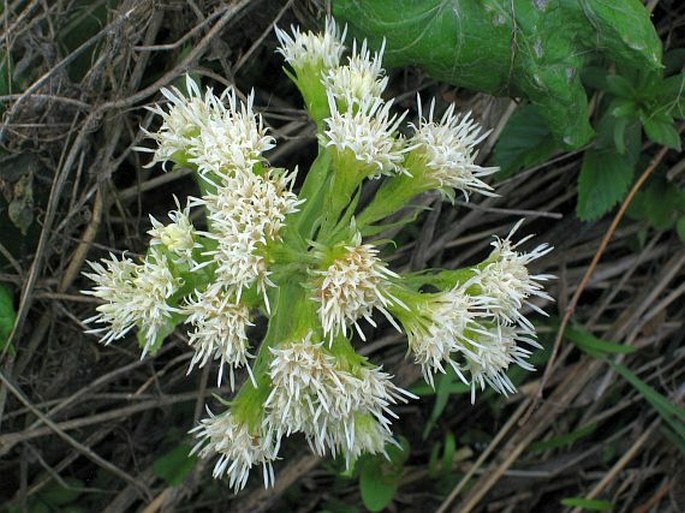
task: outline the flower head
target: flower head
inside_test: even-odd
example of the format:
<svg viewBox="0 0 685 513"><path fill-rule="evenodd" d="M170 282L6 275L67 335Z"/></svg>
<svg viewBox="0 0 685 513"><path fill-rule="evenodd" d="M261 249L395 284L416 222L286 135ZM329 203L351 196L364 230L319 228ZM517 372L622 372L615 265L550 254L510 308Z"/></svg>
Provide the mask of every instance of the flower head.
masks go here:
<svg viewBox="0 0 685 513"><path fill-rule="evenodd" d="M328 99L331 116L325 120L327 127L325 131L324 144L328 147L334 147L339 154L350 152L364 176L378 177L382 174L390 174L396 172L404 172L401 164L407 149L397 137L396 132L400 124L406 115L406 111L400 115L390 113L393 101L385 102L381 99L377 98L363 104L357 109L349 109L343 112L339 110L333 94L329 92Z"/></svg>
<svg viewBox="0 0 685 513"><path fill-rule="evenodd" d="M528 301L531 296L542 298L551 301L552 299L545 291L541 283L555 277L548 274L531 275L526 266L532 261L549 253L553 248L545 243L539 245L530 252L524 253L517 251L518 247L530 239L532 235L525 237L516 243L512 243L511 238L522 224L522 219L514 227L505 239L496 238L491 244L494 248L484 265L476 271L475 281L484 296L491 298L489 305L490 312L505 322L514 322L528 328L532 328L530 322L521 312L522 307L526 305L546 316L544 311Z"/></svg>
<svg viewBox="0 0 685 513"><path fill-rule="evenodd" d="M195 265L192 254L194 249L200 248L200 244L195 242L197 235L189 216L190 205L181 210L177 199L176 198L177 210L169 211L168 216L172 222L165 226L150 214L150 220L152 224L152 229L147 232L152 237L150 241L150 246L163 246L171 252L179 257L179 260L183 261L191 265Z"/></svg>
<svg viewBox="0 0 685 513"><path fill-rule="evenodd" d="M266 262L263 250L270 241L278 240L280 230L284 224L286 216L296 211L300 202L297 197L290 189L294 176L272 170L264 176L243 173L230 177L225 177L222 183L217 185L216 192L208 195L197 202L207 207L208 222L212 230L205 235L217 242L217 248L204 254L212 257L217 266L216 274L219 281L225 286L238 288L238 296L243 288L248 288L255 282L264 293L266 285L271 285L266 267Z"/></svg>
<svg viewBox="0 0 685 513"><path fill-rule="evenodd" d="M173 161L177 163L197 165L201 173L213 172L231 174L244 169L249 169L263 158L262 154L275 146L275 139L268 134L260 115L254 113L253 108L254 95L250 94L245 103L238 101L235 89L228 87L220 96L216 96L210 87L202 95L198 84L187 74L186 83L188 98L175 87L161 90L162 94L168 99L171 105L167 111L158 105L149 109L162 117L163 122L158 132L145 134L157 141L158 147L154 152L154 156L148 166L161 162ZM136 148L142 151L151 151L145 148Z"/></svg>
<svg viewBox="0 0 685 513"><path fill-rule="evenodd" d="M273 462L277 455L272 438L260 432L254 432L243 422L229 411L216 416L208 409L209 417L201 420L201 424L191 430L200 440L192 450L191 455L196 453L205 458L218 453L219 457L214 467L213 475L216 479L225 475L229 477L229 484L236 492L244 488L249 477L249 471L255 465L262 465L264 485L266 487L272 486L274 482Z"/></svg>
<svg viewBox="0 0 685 513"><path fill-rule="evenodd" d="M245 103L238 101L234 88L228 88L223 93L211 115L206 121L190 149L189 162L197 165L201 174L217 174L222 177L229 176L241 172L251 173L252 166L264 159L263 154L275 146L275 140L268 132L263 123L262 117L253 111L254 93L249 94Z"/></svg>
<svg viewBox="0 0 685 513"><path fill-rule="evenodd" d="M278 425L285 435L297 432L302 432L318 440L315 446L320 446L320 434L327 431L328 424L343 421L352 408L354 399L347 393L354 378L347 373L340 372L335 358L324 350L322 342L313 342L311 331L303 340L282 344L270 350L273 356L270 366L269 374L272 384L272 390L264 405L274 425Z"/></svg>
<svg viewBox="0 0 685 513"><path fill-rule="evenodd" d="M94 273L83 273L97 284L94 289L82 292L102 299L106 303L97 307L98 315L87 319L86 323L106 324L106 327L89 330L90 333L103 333L101 341L107 344L124 336L132 327L137 326L144 335L145 343L143 348L142 357L152 348L162 327L178 309L168 304L168 300L179 286L179 280L172 275L164 254L152 249L141 264L136 264L126 257L120 260L110 253L111 261L104 260L106 267L99 263L88 262Z"/></svg>
<svg viewBox="0 0 685 513"><path fill-rule="evenodd" d="M430 105L428 119L423 119L421 111L421 103L419 97L419 123L410 142L414 147L412 154L419 162L410 168L410 173L420 175L434 187L439 189L451 199L453 189L461 190L467 200L470 192L477 192L490 196L494 195L490 186L481 180L482 177L495 173L499 169L495 167L481 167L475 163L478 151L474 148L487 136L489 132L481 134L481 128L471 118L469 113L462 117L455 115L453 103L446 111L439 122L433 120L435 103L434 99ZM417 170L414 166L420 166L422 170Z"/></svg>
<svg viewBox="0 0 685 513"><path fill-rule="evenodd" d="M150 111L161 116L163 121L159 130L155 133L143 129L144 133L158 142L158 147L155 151L141 147L135 148L141 151L155 153L148 167L160 162L165 166L167 161L183 162L190 148L217 106L217 100L209 88L203 97L198 85L190 76L186 74L186 83L187 97L177 87L162 88L161 93L171 103L167 112L159 105L149 108Z"/></svg>
<svg viewBox="0 0 685 513"><path fill-rule="evenodd" d="M311 331L302 341L287 342L271 350L273 357L269 373L272 383L272 390L264 405L270 425L281 426L278 437L300 431L304 433L317 455L344 453L349 466L362 452L381 453L386 441L392 440L391 419L396 417L389 407L414 396L394 385L390 380L390 376L379 369L356 365L346 366L344 361L327 352L322 341L313 342Z"/></svg>
<svg viewBox="0 0 685 513"><path fill-rule="evenodd" d="M408 310L402 311L398 309L397 313L407 333L409 349L413 355L415 363L421 366L423 377L428 384L434 385L434 374L438 372L445 373L444 363L448 364L465 383L467 381L462 372L460 361L467 355L473 355L478 335L486 329L481 324L487 315L487 300L479 296L468 294L468 284L455 287L450 291L433 294L421 294Z"/></svg>
<svg viewBox="0 0 685 513"><path fill-rule="evenodd" d="M341 333L346 336L348 325L354 324L361 338L366 339L358 323L359 319L364 318L373 326L377 326L372 318L372 311L376 307L394 326L398 327L387 309L392 304L402 304L388 290L388 281L399 276L387 268L385 264L378 256L378 251L373 245L361 244L361 237L358 233L352 245L343 247L343 253L332 261L325 270L314 271L320 278L317 283L316 295L314 299L320 303L318 311L324 331L331 339Z"/></svg>
<svg viewBox="0 0 685 513"><path fill-rule="evenodd" d="M406 403L408 399L418 399L415 395L394 385L391 380L391 376L377 367L369 367L363 366L351 371L357 379L355 383L356 387L353 395L358 401L353 410L347 416L343 422L334 423L326 432L325 445L333 456L340 454L344 455L347 469L350 469L355 460L363 453L387 455L384 447L388 442L398 446L392 435L391 419L397 419L397 415L390 409L391 404ZM322 456L326 452L318 450Z"/></svg>
<svg viewBox="0 0 685 513"><path fill-rule="evenodd" d="M475 393L477 385L483 390L487 382L495 391L505 395L515 393L516 389L506 373L511 364L516 364L526 370L533 371L534 367L526 361L532 352L518 343L523 342L535 348L543 348L535 340L533 331L505 324L497 323L487 332L478 332L477 342L470 354L466 355L466 369L470 372L471 392L471 403L475 402Z"/></svg>
<svg viewBox="0 0 685 513"><path fill-rule="evenodd" d="M275 29L280 45L277 51L283 55L286 61L295 69L298 74L303 70L308 69L318 70L331 68L338 65L344 49L344 41L347 28L345 27L341 33L335 22L332 18L326 18L324 33L301 32L299 27L291 27L292 35L277 27Z"/></svg>
<svg viewBox="0 0 685 513"><path fill-rule="evenodd" d="M384 76L385 72L382 66L382 57L384 49L384 43L379 52L375 53L372 58L365 39L358 50L356 39L353 43L352 53L346 65L338 66L330 69L324 78L325 89L338 101L342 101L350 110L356 105L364 105L379 100L388 83L388 77Z"/></svg>
<svg viewBox="0 0 685 513"><path fill-rule="evenodd" d="M247 327L253 325L250 321L249 310L246 306L236 301L232 294L213 283L206 291L195 291L195 297L190 297L183 310L188 316L185 323L191 324L194 329L189 335L189 344L196 350L187 373L190 373L195 365L202 367L211 359L220 360L220 368L218 374L218 387L221 383L225 367L228 366L229 380L232 390L235 386L234 369L246 366L253 382L255 381L251 371L247 363L247 359L252 357L248 350L249 342L246 332Z"/></svg>

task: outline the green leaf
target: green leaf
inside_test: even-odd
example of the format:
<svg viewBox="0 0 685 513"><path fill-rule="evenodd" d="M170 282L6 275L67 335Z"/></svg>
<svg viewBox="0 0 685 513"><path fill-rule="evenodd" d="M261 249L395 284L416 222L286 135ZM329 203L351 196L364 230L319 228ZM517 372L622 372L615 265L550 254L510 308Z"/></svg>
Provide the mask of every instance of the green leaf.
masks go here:
<svg viewBox="0 0 685 513"><path fill-rule="evenodd" d="M681 189L674 183L668 181L662 173L652 177L646 186L637 193L627 212L629 217L645 221L658 230L665 230L673 228L680 217L685 216L685 190Z"/></svg>
<svg viewBox="0 0 685 513"><path fill-rule="evenodd" d="M658 87L655 93L656 100L663 106L665 113L677 119L681 119L685 118L685 74L681 73L664 79Z"/></svg>
<svg viewBox="0 0 685 513"><path fill-rule="evenodd" d="M626 153L625 138L625 131L627 127L628 123L628 119L624 117L619 117L614 124L614 144L618 153L622 155Z"/></svg>
<svg viewBox="0 0 685 513"><path fill-rule="evenodd" d="M612 503L604 500L588 499L577 497L572 497L568 498L561 499L561 504L565 506L583 508L581 509L592 511L611 511L613 507Z"/></svg>
<svg viewBox="0 0 685 513"><path fill-rule="evenodd" d="M685 243L685 216L678 218L676 225L676 231L678 235L678 236L683 243Z"/></svg>
<svg viewBox="0 0 685 513"><path fill-rule="evenodd" d="M569 446L575 442L593 433L597 429L598 425L596 422L585 425L570 432L550 439L532 443L529 447L529 452L543 452L549 450Z"/></svg>
<svg viewBox="0 0 685 513"><path fill-rule="evenodd" d="M581 72L581 77L582 81L585 86L598 91L606 90L607 86L607 72L606 67L589 65L583 68Z"/></svg>
<svg viewBox="0 0 685 513"><path fill-rule="evenodd" d="M10 334L14 326L16 318L16 313L14 307L13 296L11 288L7 284L0 283L0 351L4 351Z"/></svg>
<svg viewBox="0 0 685 513"><path fill-rule="evenodd" d="M612 102L609 108L610 111L613 116L619 118L633 118L637 117L638 107L637 103L633 99L628 99L618 98Z"/></svg>
<svg viewBox="0 0 685 513"><path fill-rule="evenodd" d="M610 366L615 370L627 381L636 388L639 393L651 404L669 427L674 435L678 437L681 441L680 447L685 446L682 442L685 442L685 410L672 402L641 380L631 371L623 365L609 361Z"/></svg>
<svg viewBox="0 0 685 513"><path fill-rule="evenodd" d="M463 394L470 391L470 386L461 382L451 367L446 374L438 374L435 378L435 400L431 414L424 428L423 435L423 439L425 440L437 423L447 405L452 394Z"/></svg>
<svg viewBox="0 0 685 513"><path fill-rule="evenodd" d="M603 357L609 354L627 354L635 352L635 347L611 342L596 337L582 327L579 326L575 327L568 327L565 333L566 337L580 349L595 358Z"/></svg>
<svg viewBox="0 0 685 513"><path fill-rule="evenodd" d="M666 52L663 57L664 69L664 73L667 77L682 70L685 66L685 48L675 48Z"/></svg>
<svg viewBox="0 0 685 513"><path fill-rule="evenodd" d="M633 122L617 128L616 124L623 125L623 120L615 117L609 113L605 113L598 124L598 135L594 148L587 150L584 155L578 182L578 200L576 212L580 220L589 221L597 219L607 212L624 197L632 180L635 168L640 152L641 132L639 123ZM622 140L617 141L618 136L622 136Z"/></svg>
<svg viewBox="0 0 685 513"><path fill-rule="evenodd" d="M67 477L62 479L66 487L57 481L53 481L44 488L39 494L40 499L54 507L63 506L75 501L82 493L79 489L84 487L83 481L75 478Z"/></svg>
<svg viewBox="0 0 685 513"><path fill-rule="evenodd" d="M522 96L538 107L555 139L566 146L576 148L583 146L592 138L593 132L587 118L587 98L579 77L583 66L599 52L620 66L657 71L661 69L661 42L651 22L649 13L639 0L623 0L620 5L602 0L571 0L563 2L512 0L334 0L334 14L343 22L348 23L354 36L367 39L377 48L386 40L386 66L418 65L437 79L456 85L497 95Z"/></svg>
<svg viewBox="0 0 685 513"><path fill-rule="evenodd" d="M606 77L606 87L607 91L617 96L627 99L633 99L635 96L635 90L630 82L620 75L613 74Z"/></svg>
<svg viewBox="0 0 685 513"><path fill-rule="evenodd" d="M628 189L634 175L634 163L630 157L612 151L591 149L586 152L583 159L578 184L578 193L577 214L578 218L584 221L594 221L606 213L623 198Z"/></svg>
<svg viewBox="0 0 685 513"><path fill-rule="evenodd" d="M535 106L528 104L519 106L510 118L502 131L494 148L493 162L502 169L497 177L501 179L511 176L521 170L543 162L551 156L557 146L547 125Z"/></svg>
<svg viewBox="0 0 685 513"><path fill-rule="evenodd" d="M646 134L650 140L657 143L679 151L681 150L681 140L679 132L675 127L673 121L666 121L654 118L648 118L644 120L643 125Z"/></svg>
<svg viewBox="0 0 685 513"><path fill-rule="evenodd" d="M189 455L191 447L185 444L181 444L158 458L153 462L153 471L157 477L164 480L168 485L174 487L180 485L193 469L198 457Z"/></svg>
<svg viewBox="0 0 685 513"><path fill-rule="evenodd" d="M389 460L382 455L374 455L363 460L360 475L360 487L361 495L364 505L369 511L376 512L381 510L388 505L396 493L405 463L410 453L409 443L405 438L400 437L400 446L388 445L386 449Z"/></svg>
<svg viewBox="0 0 685 513"><path fill-rule="evenodd" d="M445 447L442 460L442 470L443 474L447 474L451 471L452 465L456 451L456 439L454 435L451 431L448 431L445 437Z"/></svg>

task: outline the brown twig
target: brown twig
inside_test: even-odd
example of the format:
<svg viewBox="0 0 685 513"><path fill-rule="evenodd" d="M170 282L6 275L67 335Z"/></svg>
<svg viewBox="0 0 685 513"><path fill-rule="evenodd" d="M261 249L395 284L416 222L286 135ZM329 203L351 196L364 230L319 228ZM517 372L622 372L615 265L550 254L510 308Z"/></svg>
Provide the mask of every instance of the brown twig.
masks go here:
<svg viewBox="0 0 685 513"><path fill-rule="evenodd" d="M139 483L131 476L113 464L98 455L88 447L82 444L69 435L56 424L44 415L41 411L34 407L31 402L20 389L5 376L4 372L0 371L0 380L14 396L44 422L51 431L70 445L77 451L98 465L128 482L146 497L151 497L150 491Z"/></svg>

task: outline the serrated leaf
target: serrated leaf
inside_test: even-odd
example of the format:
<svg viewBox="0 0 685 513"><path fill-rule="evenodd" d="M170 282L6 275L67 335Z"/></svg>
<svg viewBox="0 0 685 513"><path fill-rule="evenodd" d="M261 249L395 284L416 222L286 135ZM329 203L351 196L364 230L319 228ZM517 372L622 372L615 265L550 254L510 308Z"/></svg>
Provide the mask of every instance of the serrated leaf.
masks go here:
<svg viewBox="0 0 685 513"><path fill-rule="evenodd" d="M547 125L535 106L528 104L519 106L510 118L502 131L494 148L493 163L502 169L497 178L504 179L521 170L543 162L552 155L557 146Z"/></svg>
<svg viewBox="0 0 685 513"><path fill-rule="evenodd" d="M580 147L591 139L593 133L587 118L587 99L579 77L586 60L599 51L621 66L656 71L661 68L661 43L645 8L639 0L625 0L617 4L600 0L576 0L565 2L514 0L337 0L333 2L334 13L340 20L349 24L352 34L360 38L369 38L371 45L377 48L386 40L386 66L419 65L435 78L457 85L498 95L522 96L538 107L556 140L569 147Z"/></svg>
<svg viewBox="0 0 685 513"><path fill-rule="evenodd" d="M578 182L578 200L576 212L579 219L586 221L594 221L606 213L622 199L627 191L633 178L634 170L634 162L630 156L606 150L599 150L591 149L585 153Z"/></svg>
<svg viewBox="0 0 685 513"><path fill-rule="evenodd" d="M672 229L679 217L685 215L685 191L681 189L675 184L667 181L664 176L653 176L648 184L637 193L627 212L631 218L645 221L658 230Z"/></svg>
<svg viewBox="0 0 685 513"><path fill-rule="evenodd" d="M612 503L604 500L590 499L579 497L572 497L568 498L561 499L561 504L565 506L581 508L581 509L591 511L611 511L613 507Z"/></svg>
<svg viewBox="0 0 685 513"><path fill-rule="evenodd" d="M655 95L657 100L663 107L665 113L677 119L681 119L685 118L685 74L681 73L664 79L658 87Z"/></svg>
<svg viewBox="0 0 685 513"><path fill-rule="evenodd" d="M155 460L153 464L153 471L157 477L164 480L168 485L174 487L180 485L192 470L198 457L189 455L191 447L183 444L181 444Z"/></svg>
<svg viewBox="0 0 685 513"><path fill-rule="evenodd" d="M646 134L650 140L673 149L680 151L681 149L681 140L680 135L673 122L663 121L659 119L649 118L644 120L643 126Z"/></svg>

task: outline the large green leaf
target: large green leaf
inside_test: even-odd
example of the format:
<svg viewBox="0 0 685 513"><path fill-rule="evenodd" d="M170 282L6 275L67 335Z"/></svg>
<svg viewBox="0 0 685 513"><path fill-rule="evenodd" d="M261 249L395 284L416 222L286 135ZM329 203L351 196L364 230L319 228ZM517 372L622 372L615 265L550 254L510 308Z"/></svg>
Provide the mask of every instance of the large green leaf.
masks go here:
<svg viewBox="0 0 685 513"><path fill-rule="evenodd" d="M593 132L587 118L587 99L579 77L586 60L599 51L618 64L638 69L657 70L661 68L661 44L647 11L639 0L610 1L605 0L334 0L334 15L350 25L353 35L367 39L377 47L386 39L386 65L391 66L418 65L439 80L497 95L524 96L536 105L556 139L569 147L581 147L592 138Z"/></svg>

